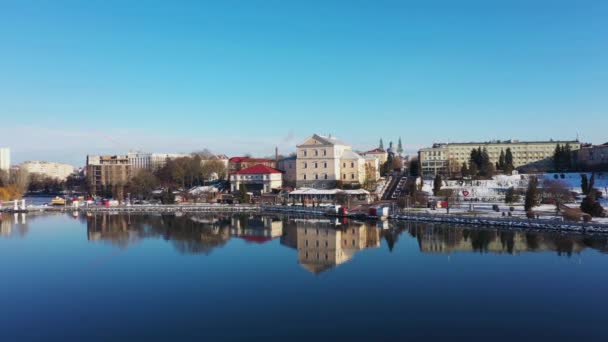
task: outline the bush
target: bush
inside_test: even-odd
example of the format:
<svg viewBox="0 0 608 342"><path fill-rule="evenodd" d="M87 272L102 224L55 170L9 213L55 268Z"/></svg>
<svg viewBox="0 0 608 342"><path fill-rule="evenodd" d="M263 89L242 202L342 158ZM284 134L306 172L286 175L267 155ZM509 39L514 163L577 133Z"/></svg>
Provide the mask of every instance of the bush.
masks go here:
<svg viewBox="0 0 608 342"><path fill-rule="evenodd" d="M577 222L581 220L581 218L583 215L575 210L569 209L571 210L564 210L562 216L563 214L564 219L567 221Z"/></svg>
<svg viewBox="0 0 608 342"><path fill-rule="evenodd" d="M593 189L584 199L581 203L580 208L583 212L588 214L594 217L605 217L605 212L603 208L600 203L596 199L596 191Z"/></svg>

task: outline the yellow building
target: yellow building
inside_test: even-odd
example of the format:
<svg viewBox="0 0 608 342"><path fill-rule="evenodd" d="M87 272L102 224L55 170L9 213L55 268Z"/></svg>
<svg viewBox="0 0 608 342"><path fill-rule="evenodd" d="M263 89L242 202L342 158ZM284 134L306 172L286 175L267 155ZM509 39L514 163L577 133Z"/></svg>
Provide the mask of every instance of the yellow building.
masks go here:
<svg viewBox="0 0 608 342"><path fill-rule="evenodd" d="M297 146L296 177L296 183L297 187L321 188L332 188L336 187L338 181L347 184L362 184L365 180L366 160L360 155L352 150L351 146L331 136L323 136L315 134Z"/></svg>
<svg viewBox="0 0 608 342"><path fill-rule="evenodd" d="M487 149L490 160L494 165L498 161L501 151L506 153L506 149L510 149L513 156L513 164L515 168L523 170L541 170L552 167L552 157L557 145L564 145L569 144L573 151L577 150L581 147L579 141L539 141L521 142L517 140L509 140L507 141L498 141L474 143L445 143L435 144L429 148L424 148L419 151L420 164L423 176L433 176L437 174L441 174L445 175L453 173L459 173L464 162L468 164L472 150L478 148Z"/></svg>

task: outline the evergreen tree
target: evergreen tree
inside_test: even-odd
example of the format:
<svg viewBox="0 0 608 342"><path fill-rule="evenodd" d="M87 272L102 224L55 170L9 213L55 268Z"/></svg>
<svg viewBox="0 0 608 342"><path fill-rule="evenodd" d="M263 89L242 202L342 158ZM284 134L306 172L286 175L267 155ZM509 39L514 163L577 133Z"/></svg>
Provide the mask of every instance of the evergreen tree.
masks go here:
<svg viewBox="0 0 608 342"><path fill-rule="evenodd" d="M387 160L382 167L382 171L383 175L384 176L388 175L394 171L394 158L392 153L389 153L388 156Z"/></svg>
<svg viewBox="0 0 608 342"><path fill-rule="evenodd" d="M525 197L525 201L524 208L525 206L525 211L528 212L534 207L538 205L539 200L538 191L538 180L536 177L532 176L529 181L529 182Z"/></svg>
<svg viewBox="0 0 608 342"><path fill-rule="evenodd" d="M513 156L512 152L510 148L507 148L506 150L504 163L503 172L508 175L511 175L514 169L513 160Z"/></svg>
<svg viewBox="0 0 608 342"><path fill-rule="evenodd" d="M466 177L470 176L470 172L467 166L467 163L463 163L461 169L461 173L462 177Z"/></svg>
<svg viewBox="0 0 608 342"><path fill-rule="evenodd" d="M435 177L433 184L433 193L436 197L437 196L442 186L442 179L441 175L437 174Z"/></svg>
<svg viewBox="0 0 608 342"><path fill-rule="evenodd" d="M404 151L402 143L401 137L399 137L397 149L397 152L400 156Z"/></svg>
<svg viewBox="0 0 608 342"><path fill-rule="evenodd" d="M379 149L385 150L384 149L384 145L382 137L379 142Z"/></svg>
<svg viewBox="0 0 608 342"><path fill-rule="evenodd" d="M605 211L599 202L597 201L596 196L597 190L592 188L589 193L581 203L580 207L582 211L594 217L605 217Z"/></svg>
<svg viewBox="0 0 608 342"><path fill-rule="evenodd" d="M572 154L572 150L570 145L571 144L567 143L566 144L563 151L563 155L562 157L564 161L564 166L567 171L568 171L572 170L573 166Z"/></svg>
<svg viewBox="0 0 608 342"><path fill-rule="evenodd" d="M505 203L507 204L511 204L519 201L520 199L519 193L518 195L513 187L510 187L505 194Z"/></svg>
<svg viewBox="0 0 608 342"><path fill-rule="evenodd" d="M587 176L587 174L581 174L581 188L582 194L588 195L587 194L589 193L588 188L589 190L589 182Z"/></svg>
<svg viewBox="0 0 608 342"><path fill-rule="evenodd" d="M410 176L415 178L419 176L420 176L420 164L418 159L416 158L415 158L410 161L409 170L409 172Z"/></svg>
<svg viewBox="0 0 608 342"><path fill-rule="evenodd" d="M504 171L506 159L505 161L505 155L504 150L501 150L500 156L499 157L497 170L501 170Z"/></svg>
<svg viewBox="0 0 608 342"><path fill-rule="evenodd" d="M592 173L589 183L589 184L587 188L587 194L589 194L594 189L595 183L595 173Z"/></svg>
<svg viewBox="0 0 608 342"><path fill-rule="evenodd" d="M487 149L484 147L481 151L481 165L477 165L480 167L480 174L485 177L492 177L495 171L494 166L491 162Z"/></svg>
<svg viewBox="0 0 608 342"><path fill-rule="evenodd" d="M479 169L474 161L470 161L469 170L469 175L473 177L477 176Z"/></svg>

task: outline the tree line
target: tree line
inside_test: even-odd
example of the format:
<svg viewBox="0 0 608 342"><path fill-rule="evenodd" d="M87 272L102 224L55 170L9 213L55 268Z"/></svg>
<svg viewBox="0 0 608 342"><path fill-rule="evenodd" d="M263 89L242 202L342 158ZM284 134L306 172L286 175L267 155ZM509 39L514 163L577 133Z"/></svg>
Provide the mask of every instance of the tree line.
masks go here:
<svg viewBox="0 0 608 342"><path fill-rule="evenodd" d="M466 177L483 178L488 179L495 175L498 170L508 175L512 174L514 169L512 152L510 148L501 151L500 155L496 163L492 163L487 148L478 147L479 148L471 150L468 164L467 162L463 163L461 167L461 173L462 177Z"/></svg>

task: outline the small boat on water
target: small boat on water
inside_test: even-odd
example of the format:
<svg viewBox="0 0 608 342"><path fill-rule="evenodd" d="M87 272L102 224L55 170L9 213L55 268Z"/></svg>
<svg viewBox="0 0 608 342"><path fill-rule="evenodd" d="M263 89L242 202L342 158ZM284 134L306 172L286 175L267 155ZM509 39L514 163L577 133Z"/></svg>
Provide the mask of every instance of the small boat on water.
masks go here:
<svg viewBox="0 0 608 342"><path fill-rule="evenodd" d="M64 198L59 197L55 197L55 198L51 200L51 205L56 206L62 206L66 204L66 202Z"/></svg>

